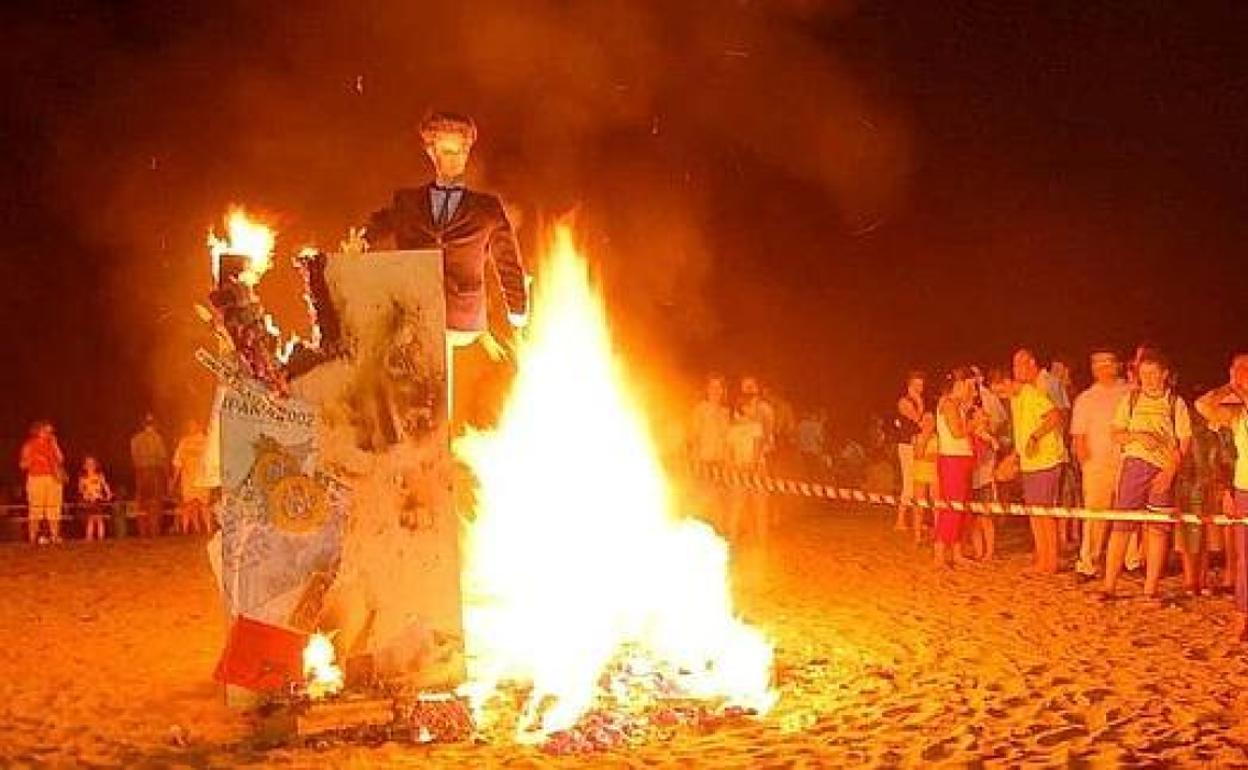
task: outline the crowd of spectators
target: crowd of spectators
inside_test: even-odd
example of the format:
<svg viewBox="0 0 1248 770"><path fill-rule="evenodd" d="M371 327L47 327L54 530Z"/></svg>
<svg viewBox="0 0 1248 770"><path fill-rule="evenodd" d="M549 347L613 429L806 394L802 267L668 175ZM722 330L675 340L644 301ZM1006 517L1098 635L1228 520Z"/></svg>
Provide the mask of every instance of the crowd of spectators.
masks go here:
<svg viewBox="0 0 1248 770"><path fill-rule="evenodd" d="M686 456L695 466L722 468L765 475L795 476L848 485L861 484L868 466L868 450L857 440L832 430L825 409L810 408L799 411L775 389L749 373L739 378L731 389L725 376L714 374L707 378L703 397L694 406L684 431ZM752 541L765 544L776 503L763 493L739 487L728 488L703 484L693 504L733 543Z"/></svg>
<svg viewBox="0 0 1248 770"><path fill-rule="evenodd" d="M895 527L922 542L931 541L935 560L942 568L994 557L994 517L955 511L938 501L995 501L1091 511L1078 517L1030 516L1032 572L1050 575L1070 568L1085 581L1099 581L1098 600L1114 600L1123 571L1143 571L1143 595L1149 602L1162 602L1160 583L1177 552L1185 591L1195 596L1233 591L1244 528L1172 521L1134 522L1096 514L1115 510L1248 517L1248 353L1232 358L1227 384L1213 390L1197 389L1190 407L1164 354L1151 346L1139 346L1125 367L1114 350L1096 350L1088 357L1093 382L1075 396L1069 367L1059 360L1044 368L1030 349L1014 352L1009 372L956 366L944 375L934 395L923 373L910 373L887 426L890 443L895 444L901 480ZM1220 571L1213 570L1214 554L1220 561ZM1239 598L1248 610L1248 595Z"/></svg>
<svg viewBox="0 0 1248 770"><path fill-rule="evenodd" d="M27 540L32 544L60 544L67 533L66 524L72 522L85 540L103 540L111 529L114 535L124 534L132 522L138 537L155 537L169 531L186 534L211 532L213 524L208 504L213 490L204 485L203 460L207 437L197 422L188 420L171 456L153 415L148 414L129 443L134 498L126 499L125 486L115 484L97 456L85 455L76 475L67 466L67 457L57 438L55 426L48 419L35 422L21 448L18 465L24 479L24 505L8 506L8 513L25 517ZM165 520L172 503L173 517L168 527Z"/></svg>
<svg viewBox="0 0 1248 770"><path fill-rule="evenodd" d="M1164 519L1176 514L1248 516L1248 353L1233 357L1226 385L1182 394L1170 363L1158 348L1141 344L1125 362L1113 349L1095 349L1087 359L1092 382L1078 391L1068 362L1052 359L1046 367L1030 349L1017 349L1006 367L958 366L947 371L935 386L922 371L908 374L891 416L877 422L866 442L833 437L823 410L797 411L785 399L750 374L733 383L718 375L711 376L685 427L685 452L694 464L880 491L872 476L881 448L892 456L898 500L894 529L930 549L940 569L995 559L1000 516L956 511L940 501L1017 503L1069 511L1072 515L1027 516L1032 554L1028 573L1047 575L1070 571L1093 587L1096 600L1113 601L1124 572L1142 575L1145 601L1162 602L1161 583L1175 560L1185 593L1198 596L1235 593L1241 610L1248 612L1248 569L1238 569L1248 550L1248 528ZM740 485L702 484L694 503L731 542L765 541L774 509L785 501ZM1145 522L1124 520L1112 511L1147 511L1166 518Z"/></svg>

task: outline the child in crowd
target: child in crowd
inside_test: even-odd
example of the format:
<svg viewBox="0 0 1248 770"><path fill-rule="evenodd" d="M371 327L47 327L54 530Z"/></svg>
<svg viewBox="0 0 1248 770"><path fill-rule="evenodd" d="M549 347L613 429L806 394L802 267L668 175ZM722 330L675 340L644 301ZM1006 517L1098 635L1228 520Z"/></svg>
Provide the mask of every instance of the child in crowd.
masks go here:
<svg viewBox="0 0 1248 770"><path fill-rule="evenodd" d="M991 416L983 406L977 406L971 411L969 419L975 460L975 465L972 481L972 501L983 503L997 502L995 477L997 465L996 458L1000 446L991 429ZM980 560L991 560L995 554L995 522L993 514L974 514L970 530L971 552L974 558Z"/></svg>
<svg viewBox="0 0 1248 770"><path fill-rule="evenodd" d="M104 504L111 500L113 495L105 475L97 459L91 455L84 458L82 471L78 480L78 489L80 500L85 505L86 521L84 540L103 540L105 535L105 513Z"/></svg>
<svg viewBox="0 0 1248 770"><path fill-rule="evenodd" d="M936 419L933 413L925 412L920 419L919 431L914 438L913 480L914 498L916 504L914 524L915 544L923 543L926 522L933 516L931 504L938 496L937 467L938 450L936 434Z"/></svg>

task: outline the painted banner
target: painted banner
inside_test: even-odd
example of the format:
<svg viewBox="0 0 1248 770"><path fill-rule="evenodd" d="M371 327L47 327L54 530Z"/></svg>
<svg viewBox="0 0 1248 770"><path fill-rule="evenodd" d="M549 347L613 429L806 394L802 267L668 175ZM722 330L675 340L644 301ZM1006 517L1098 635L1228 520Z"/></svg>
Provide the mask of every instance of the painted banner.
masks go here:
<svg viewBox="0 0 1248 770"><path fill-rule="evenodd" d="M227 378L218 400L221 450L221 578L230 615L302 633L318 630L335 633L335 645L342 657L369 656L378 675L424 688L450 687L463 680L463 649L457 519L452 505L441 253L436 251L328 255L319 267L328 296L319 297L319 313L332 315L333 340L324 340L290 377L290 396L275 396L254 383Z"/></svg>

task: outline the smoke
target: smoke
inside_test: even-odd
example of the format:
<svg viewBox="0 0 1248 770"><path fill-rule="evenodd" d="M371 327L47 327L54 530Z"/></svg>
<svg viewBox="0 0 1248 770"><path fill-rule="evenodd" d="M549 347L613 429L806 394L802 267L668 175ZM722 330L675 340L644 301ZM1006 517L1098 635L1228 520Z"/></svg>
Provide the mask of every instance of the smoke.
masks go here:
<svg viewBox="0 0 1248 770"><path fill-rule="evenodd" d="M333 2L314 0L293 4L222 2L191 11L151 0L124 5L63 4L36 21L22 20L31 53L57 74L60 97L29 81L22 89L48 140L42 199L65 212L83 240L99 256L122 358L142 368L156 408L185 414L199 407L209 382L191 363L192 348L209 340L189 310L209 287L204 234L235 201L272 214L284 256L311 242L328 248L401 185L418 184L427 172L415 141L414 122L431 106L473 113L483 131L470 172L478 185L499 191L523 216L525 244L536 248L538 224L569 208L578 207L622 336L633 346L647 346L647 364L661 370L711 359L737 325L764 322L773 309L763 305L725 309L717 296L750 296L726 251L748 253L762 272L777 261L761 231L750 226L760 196L785 186L814 212L786 240L826 245L828 232L854 234L885 220L904 195L910 156L906 130L894 107L852 76L828 38L854 14L854 3L789 0L783 2L490 0L473 3ZM290 268L266 278L266 299L281 322L303 316Z"/></svg>

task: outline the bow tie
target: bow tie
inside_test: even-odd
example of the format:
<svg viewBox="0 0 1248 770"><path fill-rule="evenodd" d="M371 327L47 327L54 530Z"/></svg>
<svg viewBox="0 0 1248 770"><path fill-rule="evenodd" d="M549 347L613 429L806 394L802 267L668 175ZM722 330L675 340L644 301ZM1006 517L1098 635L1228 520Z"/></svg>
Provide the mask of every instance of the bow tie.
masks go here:
<svg viewBox="0 0 1248 770"><path fill-rule="evenodd" d="M446 185L442 185L434 183L431 188L444 193L459 192L463 192L465 188L462 183Z"/></svg>

